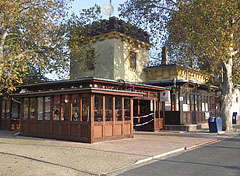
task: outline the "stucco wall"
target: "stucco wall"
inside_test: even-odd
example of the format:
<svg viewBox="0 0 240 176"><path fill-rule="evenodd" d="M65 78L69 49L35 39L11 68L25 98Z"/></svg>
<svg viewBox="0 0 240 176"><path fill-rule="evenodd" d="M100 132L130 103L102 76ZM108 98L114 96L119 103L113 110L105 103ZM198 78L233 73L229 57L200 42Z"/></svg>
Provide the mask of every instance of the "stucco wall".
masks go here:
<svg viewBox="0 0 240 176"><path fill-rule="evenodd" d="M147 73L143 70L147 65L149 61L149 54L148 56L149 50L146 48L144 48L134 44L129 44L128 42L116 39L115 38L114 53L114 78L115 80L120 79L131 82L146 82ZM136 62L136 69L132 69L130 68L129 57L130 51L136 52L136 57L137 55Z"/></svg>
<svg viewBox="0 0 240 176"><path fill-rule="evenodd" d="M114 69L113 65L114 61L113 62L114 52L114 40L116 39L107 39L99 41L98 41L94 43L89 46L95 49L96 57L94 63L95 61L95 69L91 71L84 69L86 68L85 63L83 56L77 56L73 58L71 58L71 62L70 73L71 74L70 78L72 79L84 77L88 76L92 76L101 78L105 78L114 79Z"/></svg>
<svg viewBox="0 0 240 176"><path fill-rule="evenodd" d="M77 56L79 55L74 56L71 60L71 65L70 69L71 79L79 78L88 76L92 76L102 78L114 79L115 80L122 79L126 81L133 82L146 82L146 72L143 70L147 65L149 61L149 56L148 54L149 50L145 47L141 47L141 45L136 46L135 44L131 44L127 41L115 38L107 38L100 41L98 40L90 46L95 49L96 54L95 63L95 68L92 72L85 69L85 62L83 56ZM136 65L136 69L130 69L129 58L129 51L133 51L137 53Z"/></svg>

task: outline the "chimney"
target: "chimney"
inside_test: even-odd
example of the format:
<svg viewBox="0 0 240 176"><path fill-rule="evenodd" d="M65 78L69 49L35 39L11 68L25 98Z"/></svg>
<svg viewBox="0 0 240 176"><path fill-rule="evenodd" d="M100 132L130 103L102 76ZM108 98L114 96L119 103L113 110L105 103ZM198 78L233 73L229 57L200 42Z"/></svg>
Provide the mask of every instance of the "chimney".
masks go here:
<svg viewBox="0 0 240 176"><path fill-rule="evenodd" d="M167 52L168 48L164 47L162 49L162 59L161 64L164 65L168 65L168 50Z"/></svg>

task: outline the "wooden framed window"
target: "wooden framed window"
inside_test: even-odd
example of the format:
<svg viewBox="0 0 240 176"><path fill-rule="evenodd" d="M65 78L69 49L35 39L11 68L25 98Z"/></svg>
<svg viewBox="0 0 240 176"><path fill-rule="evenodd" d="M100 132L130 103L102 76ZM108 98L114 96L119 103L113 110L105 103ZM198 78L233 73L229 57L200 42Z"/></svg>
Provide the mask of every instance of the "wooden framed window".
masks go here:
<svg viewBox="0 0 240 176"><path fill-rule="evenodd" d="M115 96L115 105L116 119L118 121L122 121L122 97L117 96L116 98Z"/></svg>
<svg viewBox="0 0 240 176"><path fill-rule="evenodd" d="M20 100L15 100L17 101L12 101L12 118L17 119L20 117Z"/></svg>
<svg viewBox="0 0 240 176"><path fill-rule="evenodd" d="M124 115L125 121L131 120L130 115L130 98L124 98Z"/></svg>
<svg viewBox="0 0 240 176"><path fill-rule="evenodd" d="M69 99L69 95L63 95L61 98L61 120L67 121L69 118L70 111L69 104L70 103Z"/></svg>
<svg viewBox="0 0 240 176"><path fill-rule="evenodd" d="M106 121L112 121L113 119L113 96L105 96L105 107L106 117Z"/></svg>
<svg viewBox="0 0 240 176"><path fill-rule="evenodd" d="M129 56L129 61L131 70L132 69L136 69L136 56L137 56L136 52L130 51Z"/></svg>
<svg viewBox="0 0 240 176"><path fill-rule="evenodd" d="M53 102L53 120L59 120L60 118L60 95L55 95L53 99L54 99Z"/></svg>
<svg viewBox="0 0 240 176"><path fill-rule="evenodd" d="M80 121L80 110L79 101L80 103L79 99L80 101L79 95L72 95L72 121Z"/></svg>
<svg viewBox="0 0 240 176"><path fill-rule="evenodd" d="M29 111L29 98L24 98L24 120L27 120L28 119Z"/></svg>
<svg viewBox="0 0 240 176"><path fill-rule="evenodd" d="M32 121L35 117L35 112L36 114L35 109L35 98L30 98L30 119L32 119Z"/></svg>
<svg viewBox="0 0 240 176"><path fill-rule="evenodd" d="M44 114L45 120L50 120L51 108L51 97L45 97L44 101L45 107L45 113Z"/></svg>
<svg viewBox="0 0 240 176"><path fill-rule="evenodd" d="M90 117L90 98L89 94L86 94L82 95L82 103L81 101L82 109L82 121L89 121Z"/></svg>
<svg viewBox="0 0 240 176"><path fill-rule="evenodd" d="M99 122L103 120L103 96L99 95L96 95L94 99L94 121Z"/></svg>
<svg viewBox="0 0 240 176"><path fill-rule="evenodd" d="M38 118L36 119L40 120L43 120L43 97L39 97L37 98L38 104Z"/></svg>
<svg viewBox="0 0 240 176"><path fill-rule="evenodd" d="M94 67L95 54L95 50L94 49L90 49L86 51L86 66L87 70L94 70L95 66Z"/></svg>

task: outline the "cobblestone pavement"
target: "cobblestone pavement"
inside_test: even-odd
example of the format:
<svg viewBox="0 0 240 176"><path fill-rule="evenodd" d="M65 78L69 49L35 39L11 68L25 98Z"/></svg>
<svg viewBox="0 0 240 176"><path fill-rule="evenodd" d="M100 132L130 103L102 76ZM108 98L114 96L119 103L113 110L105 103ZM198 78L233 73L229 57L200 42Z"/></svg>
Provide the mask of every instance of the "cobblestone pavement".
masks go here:
<svg viewBox="0 0 240 176"><path fill-rule="evenodd" d="M70 142L35 138L31 138L19 136L14 137L14 132L4 131L0 131L0 176L13 176L17 175L21 176L32 175L62 175L66 176L71 175L98 175L111 172L115 170L132 166L138 161L143 159L178 149L183 147L188 148L204 144L217 139L220 139L227 136L222 136L206 134L199 134L168 132L157 132L153 133L149 132L139 132L134 134L134 138L114 141L110 141L91 144L87 144L75 142Z"/></svg>

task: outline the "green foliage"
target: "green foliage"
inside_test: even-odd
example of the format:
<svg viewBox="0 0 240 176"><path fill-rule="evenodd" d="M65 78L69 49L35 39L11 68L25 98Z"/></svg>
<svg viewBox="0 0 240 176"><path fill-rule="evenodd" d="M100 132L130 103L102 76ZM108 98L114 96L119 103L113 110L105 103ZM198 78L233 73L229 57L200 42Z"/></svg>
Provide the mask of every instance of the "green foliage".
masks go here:
<svg viewBox="0 0 240 176"><path fill-rule="evenodd" d="M22 84L23 82L22 77L26 75L31 67L36 66L43 70L50 72L66 66L67 62L65 41L64 34L65 31L62 28L66 14L67 4L69 0L0 0L0 84L0 91L4 90L10 92L16 88L13 87L17 84Z"/></svg>
<svg viewBox="0 0 240 176"><path fill-rule="evenodd" d="M163 44L168 46L171 55L170 60L176 61L188 66L193 65L202 70L212 73L215 75L221 73L222 71L223 64L228 62L229 58L233 59L233 76L234 82L239 82L240 78L240 61L239 57L240 31L240 4L238 0L155 0L146 0L142 1L132 0L128 0L118 9L121 11L120 16L130 21L130 22L151 32L152 40L151 40L155 45L154 53L156 53L153 57L157 58L157 63L159 64L159 54Z"/></svg>
<svg viewBox="0 0 240 176"><path fill-rule="evenodd" d="M233 65L233 81L236 82L239 80L240 63L239 55L240 53L239 49L240 31L240 9L237 0L192 0L194 1L185 0L179 2L177 6L179 10L174 13L172 13L169 20L168 19L167 27L169 35L168 45L172 50L177 51L177 56L181 57L182 61L189 63L192 62L200 69L212 73L214 75L221 75L225 63L229 63L229 59L232 59Z"/></svg>

